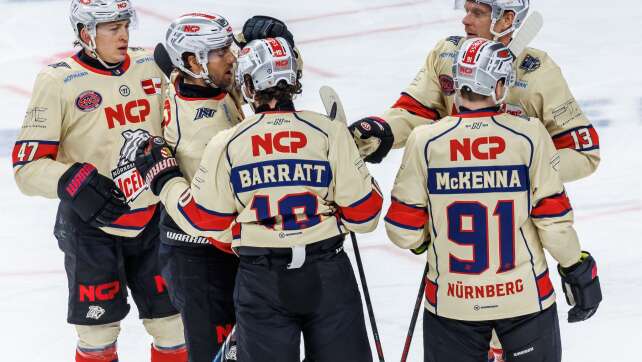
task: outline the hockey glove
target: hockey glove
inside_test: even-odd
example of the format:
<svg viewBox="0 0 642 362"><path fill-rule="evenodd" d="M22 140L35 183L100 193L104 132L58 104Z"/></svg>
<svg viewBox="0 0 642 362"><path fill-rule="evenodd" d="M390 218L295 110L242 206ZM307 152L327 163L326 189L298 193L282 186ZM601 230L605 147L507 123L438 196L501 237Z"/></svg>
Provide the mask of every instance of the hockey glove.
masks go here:
<svg viewBox="0 0 642 362"><path fill-rule="evenodd" d="M412 249L410 249L411 252L416 255L420 255L426 252L428 248L430 242L426 241L416 248Z"/></svg>
<svg viewBox="0 0 642 362"><path fill-rule="evenodd" d="M83 221L95 227L101 227L109 225L122 215L130 210L124 195L112 180L98 173L97 169L92 164L86 163L75 163L59 179L57 192L60 199L71 204L72 209L76 212Z"/></svg>
<svg viewBox="0 0 642 362"><path fill-rule="evenodd" d="M166 182L175 177L182 177L182 173L174 156L173 152L162 137L152 137L140 145L136 153L135 164L138 171L154 194L158 196Z"/></svg>
<svg viewBox="0 0 642 362"><path fill-rule="evenodd" d="M268 16L256 15L246 21L244 25L241 33L236 35L234 39L239 48L243 48L245 45L253 40L260 39L280 37L284 38L293 49L295 45L293 36L283 21Z"/></svg>
<svg viewBox="0 0 642 362"><path fill-rule="evenodd" d="M383 119L376 117L366 117L354 123L348 127L354 138L361 155L364 157L364 161L371 163L380 163L389 152L393 145L394 141L394 137L390 126Z"/></svg>
<svg viewBox="0 0 642 362"><path fill-rule="evenodd" d="M602 295L595 261L591 255L587 252L583 251L579 262L569 268L564 268L558 265L558 271L562 280L562 284L568 304L574 307L568 312L568 323L583 321L591 317L596 311L602 299Z"/></svg>

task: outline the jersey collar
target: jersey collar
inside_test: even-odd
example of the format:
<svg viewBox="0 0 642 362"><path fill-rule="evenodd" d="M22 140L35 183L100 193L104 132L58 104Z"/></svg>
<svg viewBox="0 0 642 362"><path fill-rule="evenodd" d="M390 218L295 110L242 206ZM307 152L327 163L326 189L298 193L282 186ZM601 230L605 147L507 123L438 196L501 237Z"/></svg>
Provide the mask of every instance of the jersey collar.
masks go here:
<svg viewBox="0 0 642 362"><path fill-rule="evenodd" d="M500 110L500 106L487 107L480 109L472 110L462 106L459 107L459 111L452 115L455 117L466 118L492 117L501 114Z"/></svg>
<svg viewBox="0 0 642 362"><path fill-rule="evenodd" d="M82 50L71 58L86 69L95 73L103 75L112 76L120 76L124 74L129 68L131 61L129 54L127 54L125 59L118 67L111 69L107 69L103 67L100 63L91 61L95 59L88 57Z"/></svg>

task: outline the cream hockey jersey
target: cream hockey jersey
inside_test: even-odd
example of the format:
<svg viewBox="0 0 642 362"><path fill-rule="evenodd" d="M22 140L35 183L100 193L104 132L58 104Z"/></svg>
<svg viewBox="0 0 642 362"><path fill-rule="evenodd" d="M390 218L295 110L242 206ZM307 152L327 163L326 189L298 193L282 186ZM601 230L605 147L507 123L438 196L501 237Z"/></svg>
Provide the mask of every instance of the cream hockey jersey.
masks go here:
<svg viewBox="0 0 642 362"><path fill-rule="evenodd" d="M505 112L522 118L535 117L542 121L559 151L561 163L560 176L563 182L573 181L587 176L594 172L600 161L598 134L582 111L571 92L558 66L545 52L532 48L528 48L518 57L515 64L517 78L515 86L511 88L502 108ZM382 116L391 126L395 139L394 148L402 147L413 128L453 114L455 89L452 74L452 66L457 54L465 39L459 36L452 36L439 42L429 54L424 64L414 79L394 105Z"/></svg>
<svg viewBox="0 0 642 362"><path fill-rule="evenodd" d="M174 150L177 161L187 184L191 182L198 169L203 154L210 139L220 131L231 128L243 120L240 102L236 101L239 95L223 92L209 98L189 96L188 92L181 92L180 88L185 86L178 77L178 73L174 73L173 80L169 88L169 96L165 101L164 136L167 142ZM178 193L171 193L175 197L163 200L166 211L174 222L180 224L177 220L185 218L176 206L179 202ZM212 238L209 243L217 243ZM203 238L198 238L199 242Z"/></svg>
<svg viewBox="0 0 642 362"><path fill-rule="evenodd" d="M153 215L158 199L148 189L133 163L137 147L151 136L162 136L161 124L162 120L164 76L155 64L151 54L143 49L130 48L126 59L121 66L110 71L95 68L83 61L76 55L50 65L40 72L35 83L32 97L12 154L14 174L17 184L23 193L57 199L57 185L60 177L74 162L85 162L93 164L101 174L112 179L125 195L131 211L118 219L111 225L101 230L114 235L132 237L141 232Z"/></svg>
<svg viewBox="0 0 642 362"><path fill-rule="evenodd" d="M221 243L230 243L234 246L265 247L290 247L309 244L345 233L349 230L366 233L376 227L382 203L382 198L345 125L313 112L298 111L294 112L265 112L250 117L232 129L222 131L209 142L190 187L183 178L175 178L166 183L161 193L161 199L167 208L174 208L186 217L176 221L181 229L193 235L212 237ZM173 205L166 200L180 200Z"/></svg>
<svg viewBox="0 0 642 362"><path fill-rule="evenodd" d="M401 248L416 248L426 240L430 242L427 254L429 270L426 276L425 305L428 311L447 318L471 321L502 319L533 313L546 309L556 301L543 248L547 250L562 266L569 267L580 260L580 246L573 226L573 212L558 174L559 157L548 133L539 120L521 118L498 112L472 112L445 118L434 124L417 127L410 135L392 193L392 203L386 215L386 230L391 240Z"/></svg>

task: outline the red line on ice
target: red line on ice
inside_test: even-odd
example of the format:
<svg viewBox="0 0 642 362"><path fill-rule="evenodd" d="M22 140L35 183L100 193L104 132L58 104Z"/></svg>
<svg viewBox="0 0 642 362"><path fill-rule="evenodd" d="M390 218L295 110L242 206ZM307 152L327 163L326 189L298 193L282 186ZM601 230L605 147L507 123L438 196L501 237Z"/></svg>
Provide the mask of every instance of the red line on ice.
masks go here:
<svg viewBox="0 0 642 362"><path fill-rule="evenodd" d="M454 17L453 19L443 19L437 20L406 25L397 26L384 28L372 29L367 30L358 32L343 34L332 35L323 37L309 39L298 41L297 44L306 44L323 42L327 41L336 40L359 37L367 36L378 33L383 33L400 31L431 25L450 22L455 21Z"/></svg>
<svg viewBox="0 0 642 362"><path fill-rule="evenodd" d="M1 88L16 94L27 97L31 97L31 91L15 85L2 84L4 85L0 85L0 89Z"/></svg>
<svg viewBox="0 0 642 362"><path fill-rule="evenodd" d="M332 17L362 13L379 10L393 8L407 7L429 2L432 0L421 0L417 1L411 1L392 4L361 8L359 9L346 10L333 12L321 14L305 16L297 18L285 19L286 24L287 24Z"/></svg>

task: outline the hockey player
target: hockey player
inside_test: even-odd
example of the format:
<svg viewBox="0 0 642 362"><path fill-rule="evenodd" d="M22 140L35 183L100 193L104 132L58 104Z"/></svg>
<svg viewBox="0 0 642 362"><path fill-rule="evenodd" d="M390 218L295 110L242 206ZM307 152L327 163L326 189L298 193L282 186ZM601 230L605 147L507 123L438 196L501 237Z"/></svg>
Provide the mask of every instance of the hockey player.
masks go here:
<svg viewBox="0 0 642 362"><path fill-rule="evenodd" d="M161 135L162 107L162 75L149 52L129 47L129 27L136 23L136 14L129 0L111 0L95 1L73 0L71 4L70 19L81 49L77 54L47 67L38 75L30 104L12 155L16 183L24 194L60 199L54 233L64 254L69 287L68 322L75 326L78 336L75 360L79 362L118 361L116 340L120 330L120 321L128 314L127 287L131 292L146 330L153 338L151 360L155 362L184 362L187 357L180 316L170 302L157 260L158 244L158 199L148 189L133 164L136 148L150 137Z"/></svg>
<svg viewBox="0 0 642 362"><path fill-rule="evenodd" d="M172 22L166 34L165 46L174 69L166 106L164 137L174 152L181 171L187 183L191 182L197 170L206 145L214 135L239 123L244 118L240 108L241 96L236 90L233 71L236 58L232 53L232 28L224 17L214 14L193 13L181 16ZM233 300L234 281L238 265L238 256L232 255L228 245L217 244L214 239L192 236L182 231L173 220L186 217L175 208L163 209L161 216L161 236L160 257L163 277L167 282L172 303L179 309L185 328L186 340L190 362L211 362L235 323ZM286 26L279 20L263 16L256 16L249 19L243 27L242 40L269 34L287 36L294 41ZM268 27L267 33L253 31L261 22L261 29ZM177 204L179 199L167 200L171 204Z"/></svg>
<svg viewBox="0 0 642 362"><path fill-rule="evenodd" d="M425 280L424 347L425 361L485 361L491 332L494 328L506 352L507 361L561 361L559 325L553 289L544 253L544 248L556 259L568 302L575 305L569 312L569 322L583 321L594 314L602 298L595 261L589 253L581 251L573 223L573 212L558 173L560 158L544 126L537 118L523 119L500 111L501 103L509 95L507 87L514 84L512 67L513 57L503 44L480 38L472 38L465 41L458 53L453 67L456 113L434 124L417 127L409 136L402 163L392 191L392 204L386 216L386 230L391 240L401 248L414 249L427 242L429 270Z"/></svg>
<svg viewBox="0 0 642 362"><path fill-rule="evenodd" d="M514 32L520 27L527 15L529 8L529 0L466 0L465 5L465 15L462 21L467 37L451 36L439 42L428 55L426 61L413 80L393 106L381 117L367 117L349 126L361 151L366 156L366 161L378 163L383 159L392 147L403 147L408 136L415 126L431 123L456 111L454 104L455 92L451 69L456 53L466 39L472 37L494 39L508 45ZM569 89L560 69L544 51L528 47L522 54L518 54L515 64L517 75L515 86L502 103L502 111L524 118L537 117L542 121L560 153L560 176L563 182L573 181L587 176L594 172L600 162L598 134L580 108Z"/></svg>
<svg viewBox="0 0 642 362"><path fill-rule="evenodd" d="M304 336L307 357L315 361L336 361L337 357L347 361L372 361L360 298L352 269L342 246L346 231L369 232L376 226L382 199L345 126L314 112L295 110L291 98L302 90L291 46L282 37L251 41L241 52L238 61L237 80L242 86L242 94L254 107L256 114L230 130L222 131L209 142L199 168L190 185L180 177L170 150L162 139L149 140L144 156L153 161L144 173L152 188L160 190L162 201L182 194L182 201L173 206L189 216L189 221L178 225L189 233L212 237L223 243L231 242L240 256L240 265L236 281L235 300L237 323L238 359L242 361L299 361L300 333Z"/></svg>

